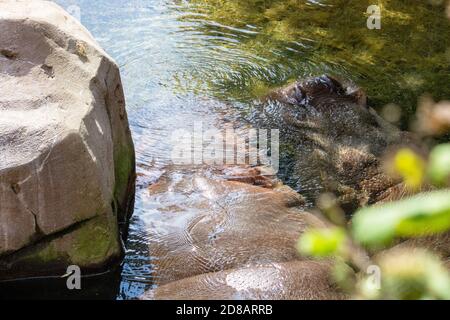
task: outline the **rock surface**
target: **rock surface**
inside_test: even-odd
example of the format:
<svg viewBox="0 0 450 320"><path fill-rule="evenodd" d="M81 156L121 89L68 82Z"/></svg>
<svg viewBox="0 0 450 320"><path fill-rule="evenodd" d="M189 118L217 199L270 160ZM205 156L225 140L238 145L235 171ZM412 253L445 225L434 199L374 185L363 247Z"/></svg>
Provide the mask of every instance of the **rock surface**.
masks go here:
<svg viewBox="0 0 450 320"><path fill-rule="evenodd" d="M102 50L87 30L55 3L44 1L19 1L8 0L0 2L0 87L0 105L0 277L31 276L56 271L55 265L79 264L81 268L99 267L120 256L121 252L118 224L126 221L133 207L134 193L134 149L125 108L125 101L118 68L114 61ZM41 267L24 272L32 265Z"/></svg>

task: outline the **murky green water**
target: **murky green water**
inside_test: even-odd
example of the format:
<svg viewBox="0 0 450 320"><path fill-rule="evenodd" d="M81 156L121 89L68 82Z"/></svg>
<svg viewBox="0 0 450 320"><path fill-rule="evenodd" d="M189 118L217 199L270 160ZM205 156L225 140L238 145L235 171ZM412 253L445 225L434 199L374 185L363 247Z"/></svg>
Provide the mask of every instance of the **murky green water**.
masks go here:
<svg viewBox="0 0 450 320"><path fill-rule="evenodd" d="M161 175L160 169L169 161L169 138L172 130L189 127L200 118L206 125L217 126L218 120L228 117L245 118L252 108L252 101L273 88L302 77L327 73L352 79L367 90L371 104L378 108L388 103L397 103L408 115L414 109L419 96L427 92L437 99L450 98L450 27L442 5L431 6L427 1L360 0L356 1L333 0L193 0L189 1L141 0L56 0L66 8L75 5L80 7L81 21L120 66L127 100L128 112L136 147L139 173L147 178L139 180L135 213L131 223L126 256L119 286L99 286L94 295L124 299L137 297L152 285L152 261L146 245L146 218L151 206L146 201L146 186ZM366 9L371 4L380 4L382 8L382 30L368 30Z"/></svg>
<svg viewBox="0 0 450 320"><path fill-rule="evenodd" d="M426 91L437 98L449 97L448 85L450 78L450 28L442 6L433 7L424 1L386 1L352 1L248 0L244 1L192 0L191 5L177 9L185 14L180 18L185 24L181 31L192 35L191 63L206 65L192 73L194 88L202 88L221 98L244 100L263 94L267 89L301 77L328 72L353 79L368 91L372 104L376 107L389 103L397 103L409 112L414 107L418 97ZM369 15L365 13L370 4L379 4L381 8L381 30L369 30L365 25ZM204 46L205 39L209 45Z"/></svg>

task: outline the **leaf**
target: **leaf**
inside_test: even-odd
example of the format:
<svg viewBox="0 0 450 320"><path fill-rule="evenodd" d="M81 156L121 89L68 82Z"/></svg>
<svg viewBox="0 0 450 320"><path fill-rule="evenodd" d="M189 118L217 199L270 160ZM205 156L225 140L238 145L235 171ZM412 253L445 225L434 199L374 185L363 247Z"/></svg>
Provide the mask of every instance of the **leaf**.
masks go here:
<svg viewBox="0 0 450 320"><path fill-rule="evenodd" d="M395 157L394 162L394 167L396 172L401 175L407 187L413 189L418 189L422 184L424 178L425 172L425 164L421 157L416 154L415 152L407 148L405 148L398 151Z"/></svg>
<svg viewBox="0 0 450 320"><path fill-rule="evenodd" d="M449 182L450 174L450 143L442 144L434 148L430 154L429 161L428 175L433 183L438 186L442 186Z"/></svg>
<svg viewBox="0 0 450 320"><path fill-rule="evenodd" d="M367 297L367 298L390 299L402 300L409 299L450 299L450 275L447 269L438 257L423 249L413 248L415 249L398 249L389 250L377 260L382 272L382 286L381 291L375 292L375 297Z"/></svg>
<svg viewBox="0 0 450 320"><path fill-rule="evenodd" d="M427 193L423 193L405 200L391 203L364 208L358 211L353 218L353 233L355 240L365 245L374 247L384 245L389 243L396 237L410 237L423 236L443 232L450 229L450 190L442 190Z"/></svg>
<svg viewBox="0 0 450 320"><path fill-rule="evenodd" d="M338 256L345 253L346 243L347 238L345 230L341 228L337 228L321 229L312 229L304 233L300 239L298 243L297 247L300 253L304 255L320 258L335 256Z"/></svg>

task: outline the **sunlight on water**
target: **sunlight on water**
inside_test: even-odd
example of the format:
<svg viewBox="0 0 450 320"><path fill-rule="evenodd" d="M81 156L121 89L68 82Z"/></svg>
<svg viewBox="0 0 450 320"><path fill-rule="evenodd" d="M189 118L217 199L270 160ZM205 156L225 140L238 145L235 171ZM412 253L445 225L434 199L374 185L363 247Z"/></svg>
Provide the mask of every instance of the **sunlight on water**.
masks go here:
<svg viewBox="0 0 450 320"><path fill-rule="evenodd" d="M367 30L365 10L371 1L346 1L308 0L193 0L189 1L139 0L56 0L65 8L74 5L79 6L81 21L120 66L127 100L128 113L136 147L139 178L135 213L131 223L127 251L118 298L136 298L152 285L152 260L148 254L144 204L148 186L158 178L164 165L169 162L170 134L177 128L188 128L198 119L213 127L220 123L218 117L238 111L244 115L251 108L253 100L268 93L270 89L301 77L329 73L353 79L368 91L370 99L376 107L394 101L410 113L418 96L428 91L438 98L449 97L448 85L450 81L449 26L441 8L409 1L376 1L384 6L383 26L381 30Z"/></svg>

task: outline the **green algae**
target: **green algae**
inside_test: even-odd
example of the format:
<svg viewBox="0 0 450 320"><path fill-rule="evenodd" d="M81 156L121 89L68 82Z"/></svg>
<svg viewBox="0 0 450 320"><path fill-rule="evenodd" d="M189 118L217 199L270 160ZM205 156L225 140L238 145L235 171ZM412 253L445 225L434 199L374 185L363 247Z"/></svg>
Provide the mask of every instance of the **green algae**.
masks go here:
<svg viewBox="0 0 450 320"><path fill-rule="evenodd" d="M114 197L112 201L112 207L114 215L118 217L119 222L126 222L128 219L129 211L127 199L131 198L130 192L135 192L130 189L131 187L132 179L134 179L135 169L135 159L134 148L132 144L129 145L121 144L117 148L114 154L115 162L115 176Z"/></svg>
<svg viewBox="0 0 450 320"><path fill-rule="evenodd" d="M134 169L134 152L132 147L126 145L118 146L118 150L115 155L115 176L116 180L115 189L115 194L118 200L121 196L127 190L130 177L133 173Z"/></svg>
<svg viewBox="0 0 450 320"><path fill-rule="evenodd" d="M106 215L102 215L87 223L73 235L73 242L67 254L71 263L81 266L87 266L100 264L104 262L113 255L120 255L120 248L118 236L119 233L115 219Z"/></svg>
<svg viewBox="0 0 450 320"><path fill-rule="evenodd" d="M35 254L36 255L30 257L32 261L33 260L38 261L45 264L50 262L54 262L57 261L60 256L60 255L57 250L53 244L54 243L49 243L49 244L45 246Z"/></svg>
<svg viewBox="0 0 450 320"><path fill-rule="evenodd" d="M48 241L44 241L35 245L9 257L9 265L18 270L24 269L43 268L50 270L62 270L70 265L77 265L83 268L95 268L104 264L112 259L121 255L121 248L117 223L115 217L108 215L102 215L82 223L73 230L54 239Z"/></svg>
<svg viewBox="0 0 450 320"><path fill-rule="evenodd" d="M243 56L245 61L223 58L215 67L218 71L208 76L202 73L201 78L188 83L201 87L206 87L219 98L245 101L262 95L275 87L298 78L327 73L352 79L367 91L372 106L379 107L392 103L400 105L408 116L414 111L419 97L427 92L437 100L450 98L448 84L450 80L450 27L443 5L434 6L426 2L390 0L348 2L341 0L319 1L313 5L311 1L291 0L191 0L188 6L181 5L176 10L185 11L180 20L194 23L195 32L205 34L215 47L220 46L221 52L210 51L207 57L221 56L237 52ZM366 25L368 5L377 4L381 6L382 30L369 30ZM231 34L239 43L221 40L217 35Z"/></svg>

